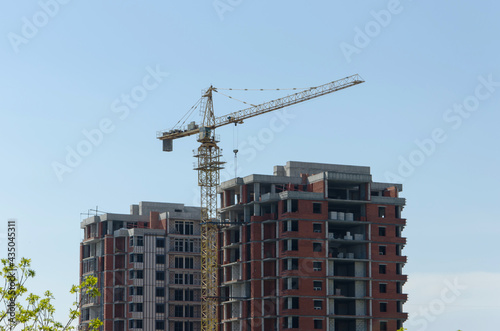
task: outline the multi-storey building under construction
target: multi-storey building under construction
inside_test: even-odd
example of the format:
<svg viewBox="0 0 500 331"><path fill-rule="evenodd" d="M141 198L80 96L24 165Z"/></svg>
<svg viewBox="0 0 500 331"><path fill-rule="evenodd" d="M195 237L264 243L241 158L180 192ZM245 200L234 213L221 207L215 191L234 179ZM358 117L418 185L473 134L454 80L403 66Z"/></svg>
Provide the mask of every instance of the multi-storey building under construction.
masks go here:
<svg viewBox="0 0 500 331"><path fill-rule="evenodd" d="M373 182L369 167L297 162L289 162L284 166L275 166L273 175L251 175L226 181L219 188L222 220L230 225L221 229L220 274L220 329L224 331L250 331L299 329L304 330L358 331L396 331L408 317L401 307L408 297L401 289L408 278L401 272L407 259L401 252L407 240L401 236L406 220L400 216L406 200L398 196L403 186L398 184Z"/></svg>
<svg viewBox="0 0 500 331"><path fill-rule="evenodd" d="M131 214L115 214L107 213L86 218L80 223L85 235L81 244L80 265L80 274L82 278L91 275L97 276L101 296L93 299L84 296L79 325L83 330L90 319L99 318L104 322L102 330L107 331L138 330L161 330L192 331L200 329L200 207L187 207L182 204L142 202L137 205L131 205Z"/></svg>

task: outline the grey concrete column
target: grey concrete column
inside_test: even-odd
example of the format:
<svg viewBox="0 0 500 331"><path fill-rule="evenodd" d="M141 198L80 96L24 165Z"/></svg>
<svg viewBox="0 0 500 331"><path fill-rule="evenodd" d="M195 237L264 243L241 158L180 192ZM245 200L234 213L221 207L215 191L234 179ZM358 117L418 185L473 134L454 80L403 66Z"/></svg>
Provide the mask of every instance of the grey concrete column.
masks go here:
<svg viewBox="0 0 500 331"><path fill-rule="evenodd" d="M250 214L249 209L250 207L248 206L244 206L244 222L250 222Z"/></svg>
<svg viewBox="0 0 500 331"><path fill-rule="evenodd" d="M255 203L254 206L254 215L257 216L261 216L261 208L259 203Z"/></svg>
<svg viewBox="0 0 500 331"><path fill-rule="evenodd" d="M261 195L260 194L260 183L254 183L254 201L259 201Z"/></svg>

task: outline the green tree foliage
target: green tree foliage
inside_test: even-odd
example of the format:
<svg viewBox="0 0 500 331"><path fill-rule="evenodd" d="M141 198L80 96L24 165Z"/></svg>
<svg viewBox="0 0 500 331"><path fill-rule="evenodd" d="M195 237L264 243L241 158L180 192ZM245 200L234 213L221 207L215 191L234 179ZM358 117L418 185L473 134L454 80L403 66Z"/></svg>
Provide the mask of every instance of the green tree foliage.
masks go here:
<svg viewBox="0 0 500 331"><path fill-rule="evenodd" d="M97 278L92 276L87 277L80 285L73 285L69 292L77 297L71 309L70 307L68 322L65 324L54 320L55 309L52 303L54 298L51 292L47 291L41 296L28 292L26 285L27 281L35 276L35 272L31 267L31 259L22 258L20 262L16 264L6 259L1 259L2 267L0 274L0 285L2 277L4 281L4 286L0 288L0 331L14 330L31 331L39 330L46 331L61 331L72 330L75 328L70 324L80 316L79 310L82 304L82 298L86 295L93 297L101 296L97 287ZM89 322L89 330L97 331L102 324L98 318Z"/></svg>

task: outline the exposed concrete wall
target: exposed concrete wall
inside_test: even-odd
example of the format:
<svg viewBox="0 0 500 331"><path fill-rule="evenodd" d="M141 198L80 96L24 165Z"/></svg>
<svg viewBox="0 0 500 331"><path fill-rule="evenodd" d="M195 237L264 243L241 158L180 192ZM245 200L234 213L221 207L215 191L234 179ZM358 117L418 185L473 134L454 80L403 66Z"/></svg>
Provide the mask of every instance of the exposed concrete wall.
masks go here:
<svg viewBox="0 0 500 331"><path fill-rule="evenodd" d="M370 175L370 168L363 166L340 165L334 164L312 163L306 162L288 161L284 168L287 176L294 177L300 176L300 174L307 174L311 175L316 174L323 172L337 172L342 173L365 174Z"/></svg>

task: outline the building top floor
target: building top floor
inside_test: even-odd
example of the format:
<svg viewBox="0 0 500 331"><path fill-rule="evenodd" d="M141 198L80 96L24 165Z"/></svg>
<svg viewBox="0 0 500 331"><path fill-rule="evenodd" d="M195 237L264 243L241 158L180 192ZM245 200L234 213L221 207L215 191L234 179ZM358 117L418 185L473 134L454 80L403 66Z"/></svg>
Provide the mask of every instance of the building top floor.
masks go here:
<svg viewBox="0 0 500 331"><path fill-rule="evenodd" d="M358 200L389 204L404 205L404 198L399 198L399 194L402 190L402 184L391 183L373 182L369 167L361 166L343 165L289 161L285 166L275 166L273 175L254 174L244 177L238 177L222 183L219 188L219 193L224 194L228 197L223 206L224 207L234 204L292 199L311 200L333 199L342 200Z"/></svg>
<svg viewBox="0 0 500 331"><path fill-rule="evenodd" d="M155 220L190 220L199 222L201 213L201 207L185 206L184 204L174 203L167 203L142 201L137 204L130 205L130 214L106 213L85 218L81 223L81 227L82 229L91 224L108 221L113 221L129 223L148 223Z"/></svg>
<svg viewBox="0 0 500 331"><path fill-rule="evenodd" d="M111 235L117 237L129 236L158 235L178 235L199 236L201 233L201 226L200 222L201 212L201 207L196 207L186 206L182 204L150 202L141 202L137 205L132 205L130 214L107 213L86 218L81 223L81 227L84 231L84 241L93 241L101 239L107 235Z"/></svg>

